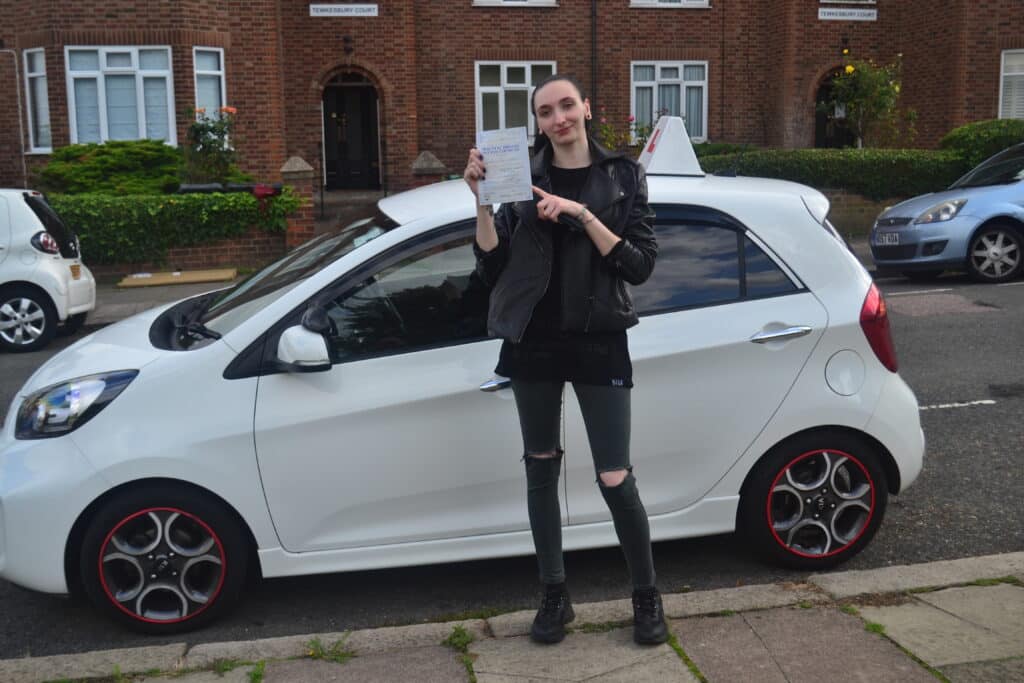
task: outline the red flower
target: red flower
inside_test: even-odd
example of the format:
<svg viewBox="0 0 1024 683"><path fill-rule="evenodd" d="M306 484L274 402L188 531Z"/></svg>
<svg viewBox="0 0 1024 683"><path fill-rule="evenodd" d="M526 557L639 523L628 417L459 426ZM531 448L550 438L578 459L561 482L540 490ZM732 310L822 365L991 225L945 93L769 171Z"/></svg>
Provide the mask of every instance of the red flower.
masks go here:
<svg viewBox="0 0 1024 683"><path fill-rule="evenodd" d="M635 121L635 116L631 115L628 117L628 121L632 123L633 122Z"/></svg>

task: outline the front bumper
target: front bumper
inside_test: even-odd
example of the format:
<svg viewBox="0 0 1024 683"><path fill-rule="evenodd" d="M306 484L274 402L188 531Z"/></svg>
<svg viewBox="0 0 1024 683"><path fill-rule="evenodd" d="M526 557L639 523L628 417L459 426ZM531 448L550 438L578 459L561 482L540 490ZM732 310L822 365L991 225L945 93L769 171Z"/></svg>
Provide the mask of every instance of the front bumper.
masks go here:
<svg viewBox="0 0 1024 683"><path fill-rule="evenodd" d="M959 215L951 220L932 224L916 225L912 223L896 226L881 226L876 222L870 233L870 246L873 258L877 266L910 270L961 266L966 262L968 242L979 220L971 216ZM899 244L885 243L895 238Z"/></svg>
<svg viewBox="0 0 1024 683"><path fill-rule="evenodd" d="M0 578L30 589L50 593L67 593L68 586L64 563L66 546L72 526L82 510L108 487L68 436L36 440L14 440L12 425L8 424L0 441Z"/></svg>

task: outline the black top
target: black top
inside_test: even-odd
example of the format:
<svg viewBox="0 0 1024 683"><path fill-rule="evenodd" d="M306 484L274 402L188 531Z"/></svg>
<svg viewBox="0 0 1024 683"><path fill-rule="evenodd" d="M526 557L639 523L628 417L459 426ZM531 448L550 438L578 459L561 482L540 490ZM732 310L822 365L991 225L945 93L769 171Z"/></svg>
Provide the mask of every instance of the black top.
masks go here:
<svg viewBox="0 0 1024 683"><path fill-rule="evenodd" d="M551 230L553 251L551 275L547 289L535 308L520 344L504 341L495 372L500 375L523 380L568 381L599 385L632 387L632 369L625 331L603 332L565 332L560 329L562 297L560 257L564 241L574 239L591 240L584 232L569 232L564 226L539 219L537 224L540 229ZM590 173L590 167L564 169L551 165L549 171L553 194L577 201Z"/></svg>

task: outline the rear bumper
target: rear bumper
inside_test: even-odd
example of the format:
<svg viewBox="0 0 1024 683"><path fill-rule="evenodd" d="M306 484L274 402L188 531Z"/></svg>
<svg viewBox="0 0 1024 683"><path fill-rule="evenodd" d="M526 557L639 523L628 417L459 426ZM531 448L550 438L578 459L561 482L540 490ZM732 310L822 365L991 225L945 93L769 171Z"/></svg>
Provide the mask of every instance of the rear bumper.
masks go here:
<svg viewBox="0 0 1024 683"><path fill-rule="evenodd" d="M883 387L874 412L866 426L866 431L886 446L895 461L900 474L900 484L898 492L902 492L916 480L922 469L925 450L925 439L920 423L920 413L918 403L912 391L898 374L891 373Z"/></svg>

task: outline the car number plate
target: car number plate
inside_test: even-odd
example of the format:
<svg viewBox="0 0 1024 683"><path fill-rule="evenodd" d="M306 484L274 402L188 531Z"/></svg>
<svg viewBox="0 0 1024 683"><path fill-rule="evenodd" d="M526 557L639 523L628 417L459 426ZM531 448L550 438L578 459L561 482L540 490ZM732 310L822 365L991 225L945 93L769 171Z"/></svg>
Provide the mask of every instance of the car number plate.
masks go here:
<svg viewBox="0 0 1024 683"><path fill-rule="evenodd" d="M900 242L899 237L899 233L892 232L890 233L879 233L876 238L876 244L881 245L898 245Z"/></svg>
<svg viewBox="0 0 1024 683"><path fill-rule="evenodd" d="M81 266L78 264L71 264L70 267L70 271L73 279L80 279L81 275Z"/></svg>

